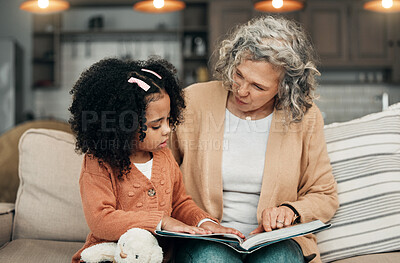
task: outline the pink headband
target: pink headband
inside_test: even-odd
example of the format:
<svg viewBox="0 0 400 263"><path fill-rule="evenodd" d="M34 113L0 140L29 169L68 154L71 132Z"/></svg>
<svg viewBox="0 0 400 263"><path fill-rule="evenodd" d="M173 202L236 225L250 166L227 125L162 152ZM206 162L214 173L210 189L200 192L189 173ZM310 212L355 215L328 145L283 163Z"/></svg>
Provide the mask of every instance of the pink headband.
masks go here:
<svg viewBox="0 0 400 263"><path fill-rule="evenodd" d="M147 69L141 69L142 71L147 72L148 72L154 75L160 79L162 79L162 77L158 74L151 70Z"/></svg>
<svg viewBox="0 0 400 263"><path fill-rule="evenodd" d="M145 92L146 91L150 88L150 85L149 85L143 81L137 78L133 77L132 77L127 81L130 83L137 83L141 89L142 88Z"/></svg>
<svg viewBox="0 0 400 263"><path fill-rule="evenodd" d="M137 83L141 89L142 88L144 91L148 92L147 91L150 87L150 85L149 85L142 80L139 79L134 77L132 77L127 81L130 83ZM160 79L162 79L162 77L158 74L153 71L146 69L141 69L142 71L147 72L148 72L154 75Z"/></svg>

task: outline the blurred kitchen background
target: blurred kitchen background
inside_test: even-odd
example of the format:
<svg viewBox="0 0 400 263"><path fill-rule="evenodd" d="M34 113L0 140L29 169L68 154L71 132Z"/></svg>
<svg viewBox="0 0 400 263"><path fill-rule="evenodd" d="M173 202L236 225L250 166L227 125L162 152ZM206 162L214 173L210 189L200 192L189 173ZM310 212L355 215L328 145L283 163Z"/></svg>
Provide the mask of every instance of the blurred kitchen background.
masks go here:
<svg viewBox="0 0 400 263"><path fill-rule="evenodd" d="M200 0L184 1L186 5L182 11L163 13L146 13L133 10L133 5L140 1L122 0L69 0L70 9L54 14L34 14L19 9L24 0L0 0L0 134L22 122L34 119L52 119L68 121L69 115L68 108L71 102L69 91L78 78L81 72L95 62L105 57L145 59L150 55L160 55L177 66L183 86L212 79L209 69L212 64L211 56L218 41L235 25L263 13L254 9L255 0ZM318 94L320 98L317 102L325 118L325 124L350 120L384 109L389 105L400 101L400 12L386 13L364 10L364 0L306 0L301 10L282 14L303 24L310 34L321 60Z"/></svg>

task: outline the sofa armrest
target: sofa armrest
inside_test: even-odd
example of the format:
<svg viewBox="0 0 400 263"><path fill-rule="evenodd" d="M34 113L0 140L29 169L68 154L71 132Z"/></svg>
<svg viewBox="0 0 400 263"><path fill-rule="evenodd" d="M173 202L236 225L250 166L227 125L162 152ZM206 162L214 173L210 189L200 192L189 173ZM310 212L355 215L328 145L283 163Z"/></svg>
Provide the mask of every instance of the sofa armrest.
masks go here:
<svg viewBox="0 0 400 263"><path fill-rule="evenodd" d="M14 212L15 205L12 203L0 203L0 247L1 247L8 242L11 241L12 228L13 224Z"/></svg>

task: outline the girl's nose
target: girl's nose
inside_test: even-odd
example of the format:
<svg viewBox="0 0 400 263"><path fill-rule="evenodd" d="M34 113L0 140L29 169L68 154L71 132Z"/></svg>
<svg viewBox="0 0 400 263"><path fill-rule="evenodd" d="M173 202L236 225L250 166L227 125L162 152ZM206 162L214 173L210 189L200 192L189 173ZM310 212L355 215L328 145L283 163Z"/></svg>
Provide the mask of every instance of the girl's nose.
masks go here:
<svg viewBox="0 0 400 263"><path fill-rule="evenodd" d="M163 134L163 135L167 135L171 132L171 128L168 122L165 126L164 124L163 131L162 130Z"/></svg>

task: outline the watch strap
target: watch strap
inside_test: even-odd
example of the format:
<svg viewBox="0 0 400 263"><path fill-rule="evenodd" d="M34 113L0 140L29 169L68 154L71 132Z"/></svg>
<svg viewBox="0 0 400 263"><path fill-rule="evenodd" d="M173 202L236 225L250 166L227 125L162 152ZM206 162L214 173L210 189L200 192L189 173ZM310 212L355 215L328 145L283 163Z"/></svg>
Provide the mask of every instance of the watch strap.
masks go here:
<svg viewBox="0 0 400 263"><path fill-rule="evenodd" d="M300 216L296 209L291 205L289 204L282 204L279 206L285 206L289 208L293 211L295 215L292 221L292 224L295 224L300 223Z"/></svg>

